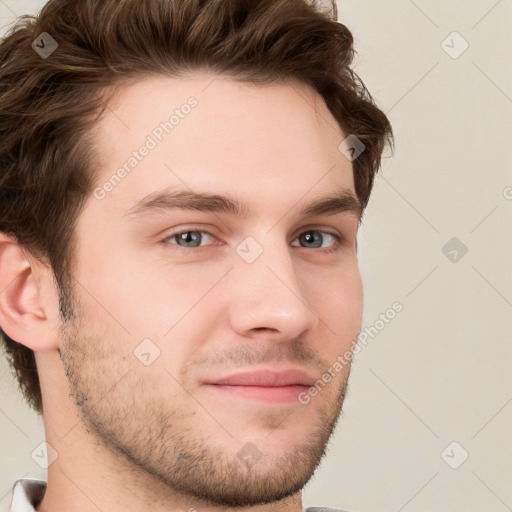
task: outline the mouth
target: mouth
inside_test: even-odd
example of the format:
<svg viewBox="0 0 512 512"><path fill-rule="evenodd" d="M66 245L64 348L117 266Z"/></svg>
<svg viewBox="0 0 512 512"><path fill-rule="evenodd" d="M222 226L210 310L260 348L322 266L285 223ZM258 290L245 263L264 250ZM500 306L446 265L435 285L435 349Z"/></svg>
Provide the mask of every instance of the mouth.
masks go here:
<svg viewBox="0 0 512 512"><path fill-rule="evenodd" d="M314 383L315 379L302 370L293 368L279 371L268 369L244 372L231 375L214 380L205 381L203 384L208 389L221 394L222 396L240 399L247 399L278 403L284 403L297 402L299 394L306 391Z"/></svg>
<svg viewBox="0 0 512 512"><path fill-rule="evenodd" d="M298 402L300 393L307 391L308 387L299 385L281 386L251 386L229 385L222 385L208 384L207 386L213 390L217 391L226 395L238 398L254 399L262 401L280 403Z"/></svg>

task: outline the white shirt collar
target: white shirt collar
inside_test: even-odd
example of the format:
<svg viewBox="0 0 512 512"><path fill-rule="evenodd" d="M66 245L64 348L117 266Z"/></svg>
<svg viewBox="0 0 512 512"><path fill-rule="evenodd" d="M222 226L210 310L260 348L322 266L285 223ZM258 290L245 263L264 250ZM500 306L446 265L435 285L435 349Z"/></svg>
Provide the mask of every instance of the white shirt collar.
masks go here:
<svg viewBox="0 0 512 512"><path fill-rule="evenodd" d="M12 492L12 499L9 512L35 512L36 508L40 503L45 492L47 483L42 480L25 478L16 480Z"/></svg>

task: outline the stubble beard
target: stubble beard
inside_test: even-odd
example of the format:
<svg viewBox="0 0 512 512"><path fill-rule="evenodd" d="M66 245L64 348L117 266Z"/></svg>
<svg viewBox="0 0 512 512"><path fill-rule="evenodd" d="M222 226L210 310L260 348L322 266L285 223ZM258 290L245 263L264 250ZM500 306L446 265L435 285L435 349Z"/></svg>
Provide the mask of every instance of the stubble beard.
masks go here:
<svg viewBox="0 0 512 512"><path fill-rule="evenodd" d="M347 391L350 372L349 365L344 379L336 393L323 390L308 404L298 406L286 421L301 421L301 407L311 407L320 399L315 427L294 444L294 451L265 453L254 465L248 465L237 454L237 444L232 438L233 449L228 449L216 440L202 434L197 426L203 422L196 413L190 413L179 407L171 408L163 394L155 397L156 376L137 366L138 362L129 359L123 368L112 364L112 358L121 359L101 335L89 336L91 324L86 321L85 311L68 291L60 300L67 317L61 328L63 346L61 358L69 384L69 390L86 430L125 470L124 475L133 475L135 482L153 482L153 490L162 484L169 490L196 501L200 500L210 505L238 508L277 502L300 492L310 479L326 453L329 440L339 420ZM148 498L153 491L148 484Z"/></svg>

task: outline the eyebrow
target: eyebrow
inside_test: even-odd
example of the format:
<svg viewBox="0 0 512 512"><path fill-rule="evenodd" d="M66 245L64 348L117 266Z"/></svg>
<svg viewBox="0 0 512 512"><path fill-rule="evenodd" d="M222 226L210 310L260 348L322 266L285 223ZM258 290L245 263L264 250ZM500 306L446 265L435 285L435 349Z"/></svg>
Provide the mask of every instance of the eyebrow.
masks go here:
<svg viewBox="0 0 512 512"><path fill-rule="evenodd" d="M164 189L164 190L151 193L140 200L125 213L122 217L138 217L153 214L163 213L172 210L192 210L204 212L223 213L245 218L255 215L246 204L230 196L193 191ZM344 212L354 214L359 220L363 212L362 204L358 197L350 190L342 189L335 193L315 200L303 208L299 213L303 216L309 216L332 215Z"/></svg>

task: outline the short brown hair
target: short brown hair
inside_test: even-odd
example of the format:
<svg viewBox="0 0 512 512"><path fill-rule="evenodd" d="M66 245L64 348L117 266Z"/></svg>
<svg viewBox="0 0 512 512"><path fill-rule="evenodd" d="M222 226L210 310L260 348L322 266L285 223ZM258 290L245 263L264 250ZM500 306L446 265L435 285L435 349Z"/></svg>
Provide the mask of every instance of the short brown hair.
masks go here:
<svg viewBox="0 0 512 512"><path fill-rule="evenodd" d="M130 81L151 75L179 76L200 69L226 74L236 80L265 85L279 79L293 79L310 85L320 94L344 133L356 136L365 146L363 153L352 162L356 194L365 208L386 146L393 147L393 135L389 120L377 106L361 80L350 67L355 54L352 34L338 19L336 3L332 0L328 5L309 0L49 0L38 16L24 15L17 19L0 46L0 232L10 235L41 262L51 267L60 292L59 306L62 320L69 317L71 281L75 245L74 228L95 183L98 157L91 137L93 125L100 117L118 87ZM40 384L33 351L9 337L0 329L7 355L28 404L39 414L43 414ZM41 55L33 45L43 37L51 41L45 33L52 37L59 45L50 55Z"/></svg>

